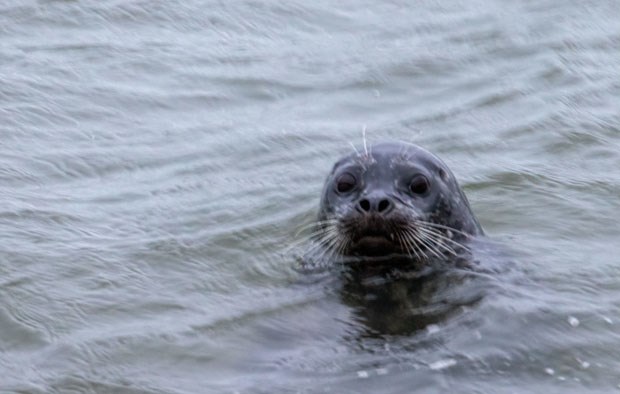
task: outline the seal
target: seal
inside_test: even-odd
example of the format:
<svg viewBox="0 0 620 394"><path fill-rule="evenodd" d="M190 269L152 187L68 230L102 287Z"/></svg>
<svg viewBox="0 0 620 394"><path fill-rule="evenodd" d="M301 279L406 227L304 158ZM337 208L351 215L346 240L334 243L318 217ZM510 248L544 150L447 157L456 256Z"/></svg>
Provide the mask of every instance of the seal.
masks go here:
<svg viewBox="0 0 620 394"><path fill-rule="evenodd" d="M453 174L443 161L433 154L416 145L402 142L384 142L370 146L362 152L357 151L339 160L334 166L325 183L322 194L316 232L314 237L318 244L324 247L328 256L368 260L384 259L397 257L420 262L455 257L467 250L466 241L475 236L483 234L483 230L474 215L467 199Z"/></svg>

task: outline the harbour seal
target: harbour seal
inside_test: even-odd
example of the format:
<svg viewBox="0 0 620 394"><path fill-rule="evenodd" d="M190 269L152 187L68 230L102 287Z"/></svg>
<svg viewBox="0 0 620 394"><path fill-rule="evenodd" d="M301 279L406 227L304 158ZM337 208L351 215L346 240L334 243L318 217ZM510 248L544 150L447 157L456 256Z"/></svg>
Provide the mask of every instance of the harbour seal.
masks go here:
<svg viewBox="0 0 620 394"><path fill-rule="evenodd" d="M325 256L369 260L403 258L412 261L421 262L458 256L467 249L466 241L472 237L483 234L483 230L474 215L467 199L449 168L435 155L414 144L399 142L384 142L370 146L362 152L355 152L339 160L334 166L325 183L320 204L315 240L326 249Z"/></svg>

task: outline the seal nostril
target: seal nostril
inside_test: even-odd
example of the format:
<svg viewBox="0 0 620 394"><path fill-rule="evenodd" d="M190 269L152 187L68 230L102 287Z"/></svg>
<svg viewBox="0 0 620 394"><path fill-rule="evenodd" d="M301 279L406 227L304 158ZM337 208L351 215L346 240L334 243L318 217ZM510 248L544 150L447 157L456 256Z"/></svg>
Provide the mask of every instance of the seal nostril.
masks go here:
<svg viewBox="0 0 620 394"><path fill-rule="evenodd" d="M363 211L369 212L371 207L370 206L370 202L366 199L362 199L359 203L359 204Z"/></svg>
<svg viewBox="0 0 620 394"><path fill-rule="evenodd" d="M389 200L385 199L384 199L380 201L378 205L378 212L382 212L387 210L390 206L391 205Z"/></svg>

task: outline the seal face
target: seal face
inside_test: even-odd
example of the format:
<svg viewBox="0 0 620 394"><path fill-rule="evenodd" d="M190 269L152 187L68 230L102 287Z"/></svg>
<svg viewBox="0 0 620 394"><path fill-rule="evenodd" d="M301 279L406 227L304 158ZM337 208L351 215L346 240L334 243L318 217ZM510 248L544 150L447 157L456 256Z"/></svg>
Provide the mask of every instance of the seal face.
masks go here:
<svg viewBox="0 0 620 394"><path fill-rule="evenodd" d="M393 142L375 144L364 152L351 154L338 161L327 179L322 194L318 225L317 240L336 255L345 256L371 257L406 256L415 260L424 260L459 255L467 238L484 233L473 214L466 198L449 168L435 155L413 144Z"/></svg>

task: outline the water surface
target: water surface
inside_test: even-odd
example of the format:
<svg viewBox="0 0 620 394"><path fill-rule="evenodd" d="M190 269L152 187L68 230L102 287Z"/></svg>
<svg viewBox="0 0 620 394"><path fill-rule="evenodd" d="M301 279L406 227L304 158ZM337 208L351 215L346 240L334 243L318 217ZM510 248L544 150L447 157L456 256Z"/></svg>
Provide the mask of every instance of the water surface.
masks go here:
<svg viewBox="0 0 620 394"><path fill-rule="evenodd" d="M0 361L0 390L23 393L233 393L482 392L609 392L620 390L620 227L616 221L620 205L620 22L620 7L616 1L469 1L465 2L345 1L30 1L0 0ZM485 262L514 264L507 274L464 283L423 294L459 308L445 318L428 322L410 317L416 305L407 283L395 282L385 284L397 297L382 307L363 299L355 283L331 274L301 275L289 247L299 238L293 234L314 219L324 178L337 158L361 143L364 127L370 142L392 138L417 143L438 154L454 170L489 238L511 251L509 258L494 248L477 250ZM481 292L485 296L471 305L466 300Z"/></svg>

